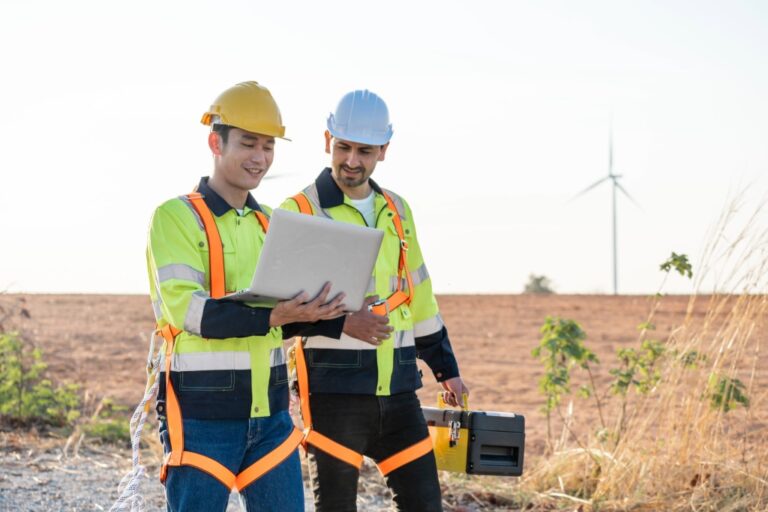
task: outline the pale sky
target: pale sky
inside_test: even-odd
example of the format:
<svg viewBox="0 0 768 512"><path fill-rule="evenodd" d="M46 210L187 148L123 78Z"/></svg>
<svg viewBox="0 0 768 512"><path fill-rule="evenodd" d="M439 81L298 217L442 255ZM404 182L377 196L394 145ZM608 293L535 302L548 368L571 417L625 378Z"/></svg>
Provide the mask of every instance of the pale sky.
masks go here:
<svg viewBox="0 0 768 512"><path fill-rule="evenodd" d="M395 133L387 157L375 170L374 179L404 196L411 204L435 290L440 293L520 293L530 273L547 275L559 293L611 292L610 188L607 183L573 202L571 197L608 173L608 134L613 119L614 169L642 209L619 197L619 288L622 293L654 293L662 277L657 266L673 251L690 254L695 268L707 234L730 194L748 185L748 201L756 202L768 192L768 3L760 1L525 1L471 2L437 1L383 2L133 1L129 2L4 0L0 6L0 59L2 74L0 225L5 243L0 268L0 291L146 293L148 286L144 258L147 226L153 209L164 200L187 192L213 167L200 117L219 92L240 81L256 80L273 91L292 142L278 142L272 176L253 193L260 202L274 207L307 185L328 162L322 139L326 118L344 92L361 87L375 91L388 102ZM671 277L667 291L691 292L689 281Z"/></svg>

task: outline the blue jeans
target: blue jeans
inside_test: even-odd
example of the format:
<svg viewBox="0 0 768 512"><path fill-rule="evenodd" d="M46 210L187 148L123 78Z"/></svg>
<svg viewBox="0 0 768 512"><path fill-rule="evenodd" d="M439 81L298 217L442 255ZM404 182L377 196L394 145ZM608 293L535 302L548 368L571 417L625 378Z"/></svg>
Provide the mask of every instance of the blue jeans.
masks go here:
<svg viewBox="0 0 768 512"><path fill-rule="evenodd" d="M214 459L237 474L268 453L286 439L293 429L292 421L287 411L282 411L269 417L233 420L209 420L183 419L185 450L202 454ZM304 498L302 477L298 453L296 450L290 457L241 491L248 512L261 511L299 512L304 510ZM226 510L230 492L219 480L200 470L190 466L169 467L165 484L168 512L213 512ZM166 454L170 448L166 423L161 422L160 435Z"/></svg>

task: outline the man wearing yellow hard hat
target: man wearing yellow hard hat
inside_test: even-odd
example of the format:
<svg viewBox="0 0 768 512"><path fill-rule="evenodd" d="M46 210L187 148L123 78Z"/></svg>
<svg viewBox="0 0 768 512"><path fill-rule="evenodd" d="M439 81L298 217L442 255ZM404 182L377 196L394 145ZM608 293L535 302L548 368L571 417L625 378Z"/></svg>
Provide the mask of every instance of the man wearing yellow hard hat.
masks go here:
<svg viewBox="0 0 768 512"><path fill-rule="evenodd" d="M152 301L159 331L165 340L156 409L161 421L160 433L166 456L160 476L166 487L168 511L225 511L232 488L239 491L248 511L299 511L304 509L303 488L297 448L303 436L293 425L288 412L288 378L282 337L306 332L339 338L343 319L333 320L343 314L342 296L327 302L328 285L314 301L303 295L276 305L234 302L221 298L229 292L248 288L263 244L271 209L257 202L250 191L258 187L273 162L276 140L285 136L280 112L269 90L255 82L243 82L222 92L203 116L202 123L211 127L207 142L213 157L213 175L201 178L194 192L166 201L155 210L150 226L147 255Z"/></svg>
<svg viewBox="0 0 768 512"><path fill-rule="evenodd" d="M345 95L327 121L325 152L330 154L330 163L308 187L280 205L286 209L384 230L384 236L364 308L345 317L340 340L321 333L304 337L303 348L297 343L297 366L303 409L316 511L356 511L357 486L363 455L373 459L386 479L398 510L420 512L442 510L440 489L432 444L415 390L422 386L416 358L424 360L443 389L445 402L456 407L467 392L432 290L431 280L420 249L411 207L401 196L381 187L370 177L388 151L393 132L386 103L369 90L356 90Z"/></svg>

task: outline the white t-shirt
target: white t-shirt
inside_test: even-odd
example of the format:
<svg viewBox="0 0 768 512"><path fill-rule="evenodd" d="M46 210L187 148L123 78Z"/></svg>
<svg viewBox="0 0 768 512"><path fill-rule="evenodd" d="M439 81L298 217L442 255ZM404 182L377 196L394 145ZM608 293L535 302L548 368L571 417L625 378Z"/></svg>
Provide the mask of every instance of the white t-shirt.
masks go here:
<svg viewBox="0 0 768 512"><path fill-rule="evenodd" d="M354 206L363 216L368 227L375 227L375 193L372 191L365 199L349 199Z"/></svg>

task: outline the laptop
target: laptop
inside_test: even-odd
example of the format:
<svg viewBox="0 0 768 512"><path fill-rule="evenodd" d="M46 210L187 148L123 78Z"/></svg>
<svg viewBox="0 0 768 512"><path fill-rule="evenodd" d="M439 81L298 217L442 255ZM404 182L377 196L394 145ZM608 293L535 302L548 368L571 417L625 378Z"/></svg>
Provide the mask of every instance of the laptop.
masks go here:
<svg viewBox="0 0 768 512"><path fill-rule="evenodd" d="M276 209L272 214L269 227L250 288L223 297L228 299L249 302L273 302L292 298L304 290L310 298L316 297L326 282L331 282L332 287L328 297L329 301L343 291L346 295L343 301L348 311L357 311L362 307L384 234L382 230L336 221L326 218Z"/></svg>

